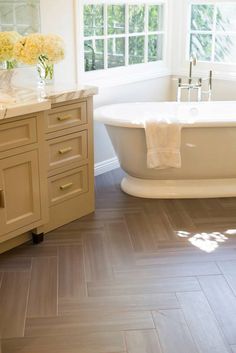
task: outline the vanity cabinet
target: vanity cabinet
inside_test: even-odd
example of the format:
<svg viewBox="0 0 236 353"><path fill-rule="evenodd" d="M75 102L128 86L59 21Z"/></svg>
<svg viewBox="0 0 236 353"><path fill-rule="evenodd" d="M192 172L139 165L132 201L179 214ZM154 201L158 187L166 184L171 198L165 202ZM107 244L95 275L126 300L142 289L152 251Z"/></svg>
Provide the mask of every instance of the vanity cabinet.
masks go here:
<svg viewBox="0 0 236 353"><path fill-rule="evenodd" d="M43 158L44 150L42 114L35 115L25 116L13 119L7 122L3 120L0 124L0 242L10 239L28 230L32 230L48 221L46 209L47 203L45 200L45 164Z"/></svg>
<svg viewBox="0 0 236 353"><path fill-rule="evenodd" d="M49 213L49 222L42 227L42 232L45 233L94 211L94 171L93 148L93 127L92 104L92 96L85 99L75 100L54 104L51 109L45 113L45 135L47 154L47 173Z"/></svg>
<svg viewBox="0 0 236 353"><path fill-rule="evenodd" d="M61 102L51 102L51 108L38 113L0 120L0 252L15 246L31 238L32 234L35 242L41 241L44 234L94 211L94 171L93 148L93 100L92 95L84 98L70 99L65 99ZM4 250L1 249L1 244L8 242L12 243L8 246L4 245ZM22 241L18 239L22 236Z"/></svg>

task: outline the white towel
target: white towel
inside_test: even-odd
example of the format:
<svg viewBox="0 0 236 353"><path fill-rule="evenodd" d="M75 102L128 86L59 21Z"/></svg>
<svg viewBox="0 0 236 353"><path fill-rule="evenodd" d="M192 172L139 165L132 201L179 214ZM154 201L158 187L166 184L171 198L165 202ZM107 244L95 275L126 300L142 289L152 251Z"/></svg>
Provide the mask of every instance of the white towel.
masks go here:
<svg viewBox="0 0 236 353"><path fill-rule="evenodd" d="M181 142L181 124L177 122L158 120L147 120L145 123L145 130L147 150L147 167L150 168L163 169L172 167L175 168L181 168L181 156L180 152Z"/></svg>

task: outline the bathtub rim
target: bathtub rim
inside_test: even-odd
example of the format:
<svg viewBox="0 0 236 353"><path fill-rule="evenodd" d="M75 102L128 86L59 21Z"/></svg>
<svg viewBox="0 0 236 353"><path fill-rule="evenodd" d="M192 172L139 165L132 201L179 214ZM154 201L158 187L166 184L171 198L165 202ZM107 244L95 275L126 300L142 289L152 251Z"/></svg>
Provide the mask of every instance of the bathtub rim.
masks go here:
<svg viewBox="0 0 236 353"><path fill-rule="evenodd" d="M120 120L119 116L115 117L109 117L108 114L101 113L103 109L108 109L106 108L115 109L120 106L133 105L135 108L135 105L149 104L166 105L170 104L173 105L182 105L194 108L198 105L207 105L222 106L223 104L230 105L234 105L236 109L236 101L222 101L200 102L181 102L181 103L173 101L163 102L157 102L147 101L145 102L128 102L113 104L106 105L99 107L94 110L94 121L107 125L116 127L137 128L144 128L144 124L143 121L131 121L128 119L124 119ZM180 122L181 128L206 127L236 127L236 112L235 117L232 121L231 119L227 120L225 119L221 121L205 120L207 121L196 121L185 123L187 122ZM222 112L222 116L225 114Z"/></svg>
<svg viewBox="0 0 236 353"><path fill-rule="evenodd" d="M121 189L129 195L141 198L154 199L185 199L208 198L213 198L236 197L236 178L224 179L201 179L185 180L181 179L177 180L157 180L136 178L126 174L121 183Z"/></svg>

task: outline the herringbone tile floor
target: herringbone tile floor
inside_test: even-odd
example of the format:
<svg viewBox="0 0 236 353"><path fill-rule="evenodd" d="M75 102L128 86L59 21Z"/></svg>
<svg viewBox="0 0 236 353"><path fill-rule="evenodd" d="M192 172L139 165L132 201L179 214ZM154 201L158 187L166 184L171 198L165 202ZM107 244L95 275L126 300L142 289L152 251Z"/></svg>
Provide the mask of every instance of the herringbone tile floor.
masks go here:
<svg viewBox="0 0 236 353"><path fill-rule="evenodd" d="M123 173L119 170L96 177L96 212L50 233L42 244L35 246L27 244L0 256L0 330L2 338L2 353L231 353L236 352L236 199L180 200L149 200L130 197L121 192L118 186Z"/></svg>

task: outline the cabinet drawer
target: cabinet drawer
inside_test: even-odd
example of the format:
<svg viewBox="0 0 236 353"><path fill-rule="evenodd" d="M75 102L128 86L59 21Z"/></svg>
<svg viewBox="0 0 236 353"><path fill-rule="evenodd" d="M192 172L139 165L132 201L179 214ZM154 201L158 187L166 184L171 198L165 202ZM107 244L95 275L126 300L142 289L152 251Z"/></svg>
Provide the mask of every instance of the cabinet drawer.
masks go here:
<svg viewBox="0 0 236 353"><path fill-rule="evenodd" d="M36 119L32 117L33 118L24 119L17 121L6 123L0 124L0 152L8 150L14 148L19 147L37 142L37 138Z"/></svg>
<svg viewBox="0 0 236 353"><path fill-rule="evenodd" d="M64 201L69 198L76 197L79 195L88 191L88 169L87 165L82 167L73 169L65 173L60 174L56 176L49 178L48 182L49 194L49 200L50 206Z"/></svg>
<svg viewBox="0 0 236 353"><path fill-rule="evenodd" d="M73 104L62 107L56 108L51 109L46 116L46 132L51 132L80 125L87 123L86 101L81 103Z"/></svg>
<svg viewBox="0 0 236 353"><path fill-rule="evenodd" d="M49 169L53 169L58 168L70 163L78 162L82 162L88 158L87 134L87 130L85 130L80 132L53 139L48 141Z"/></svg>

